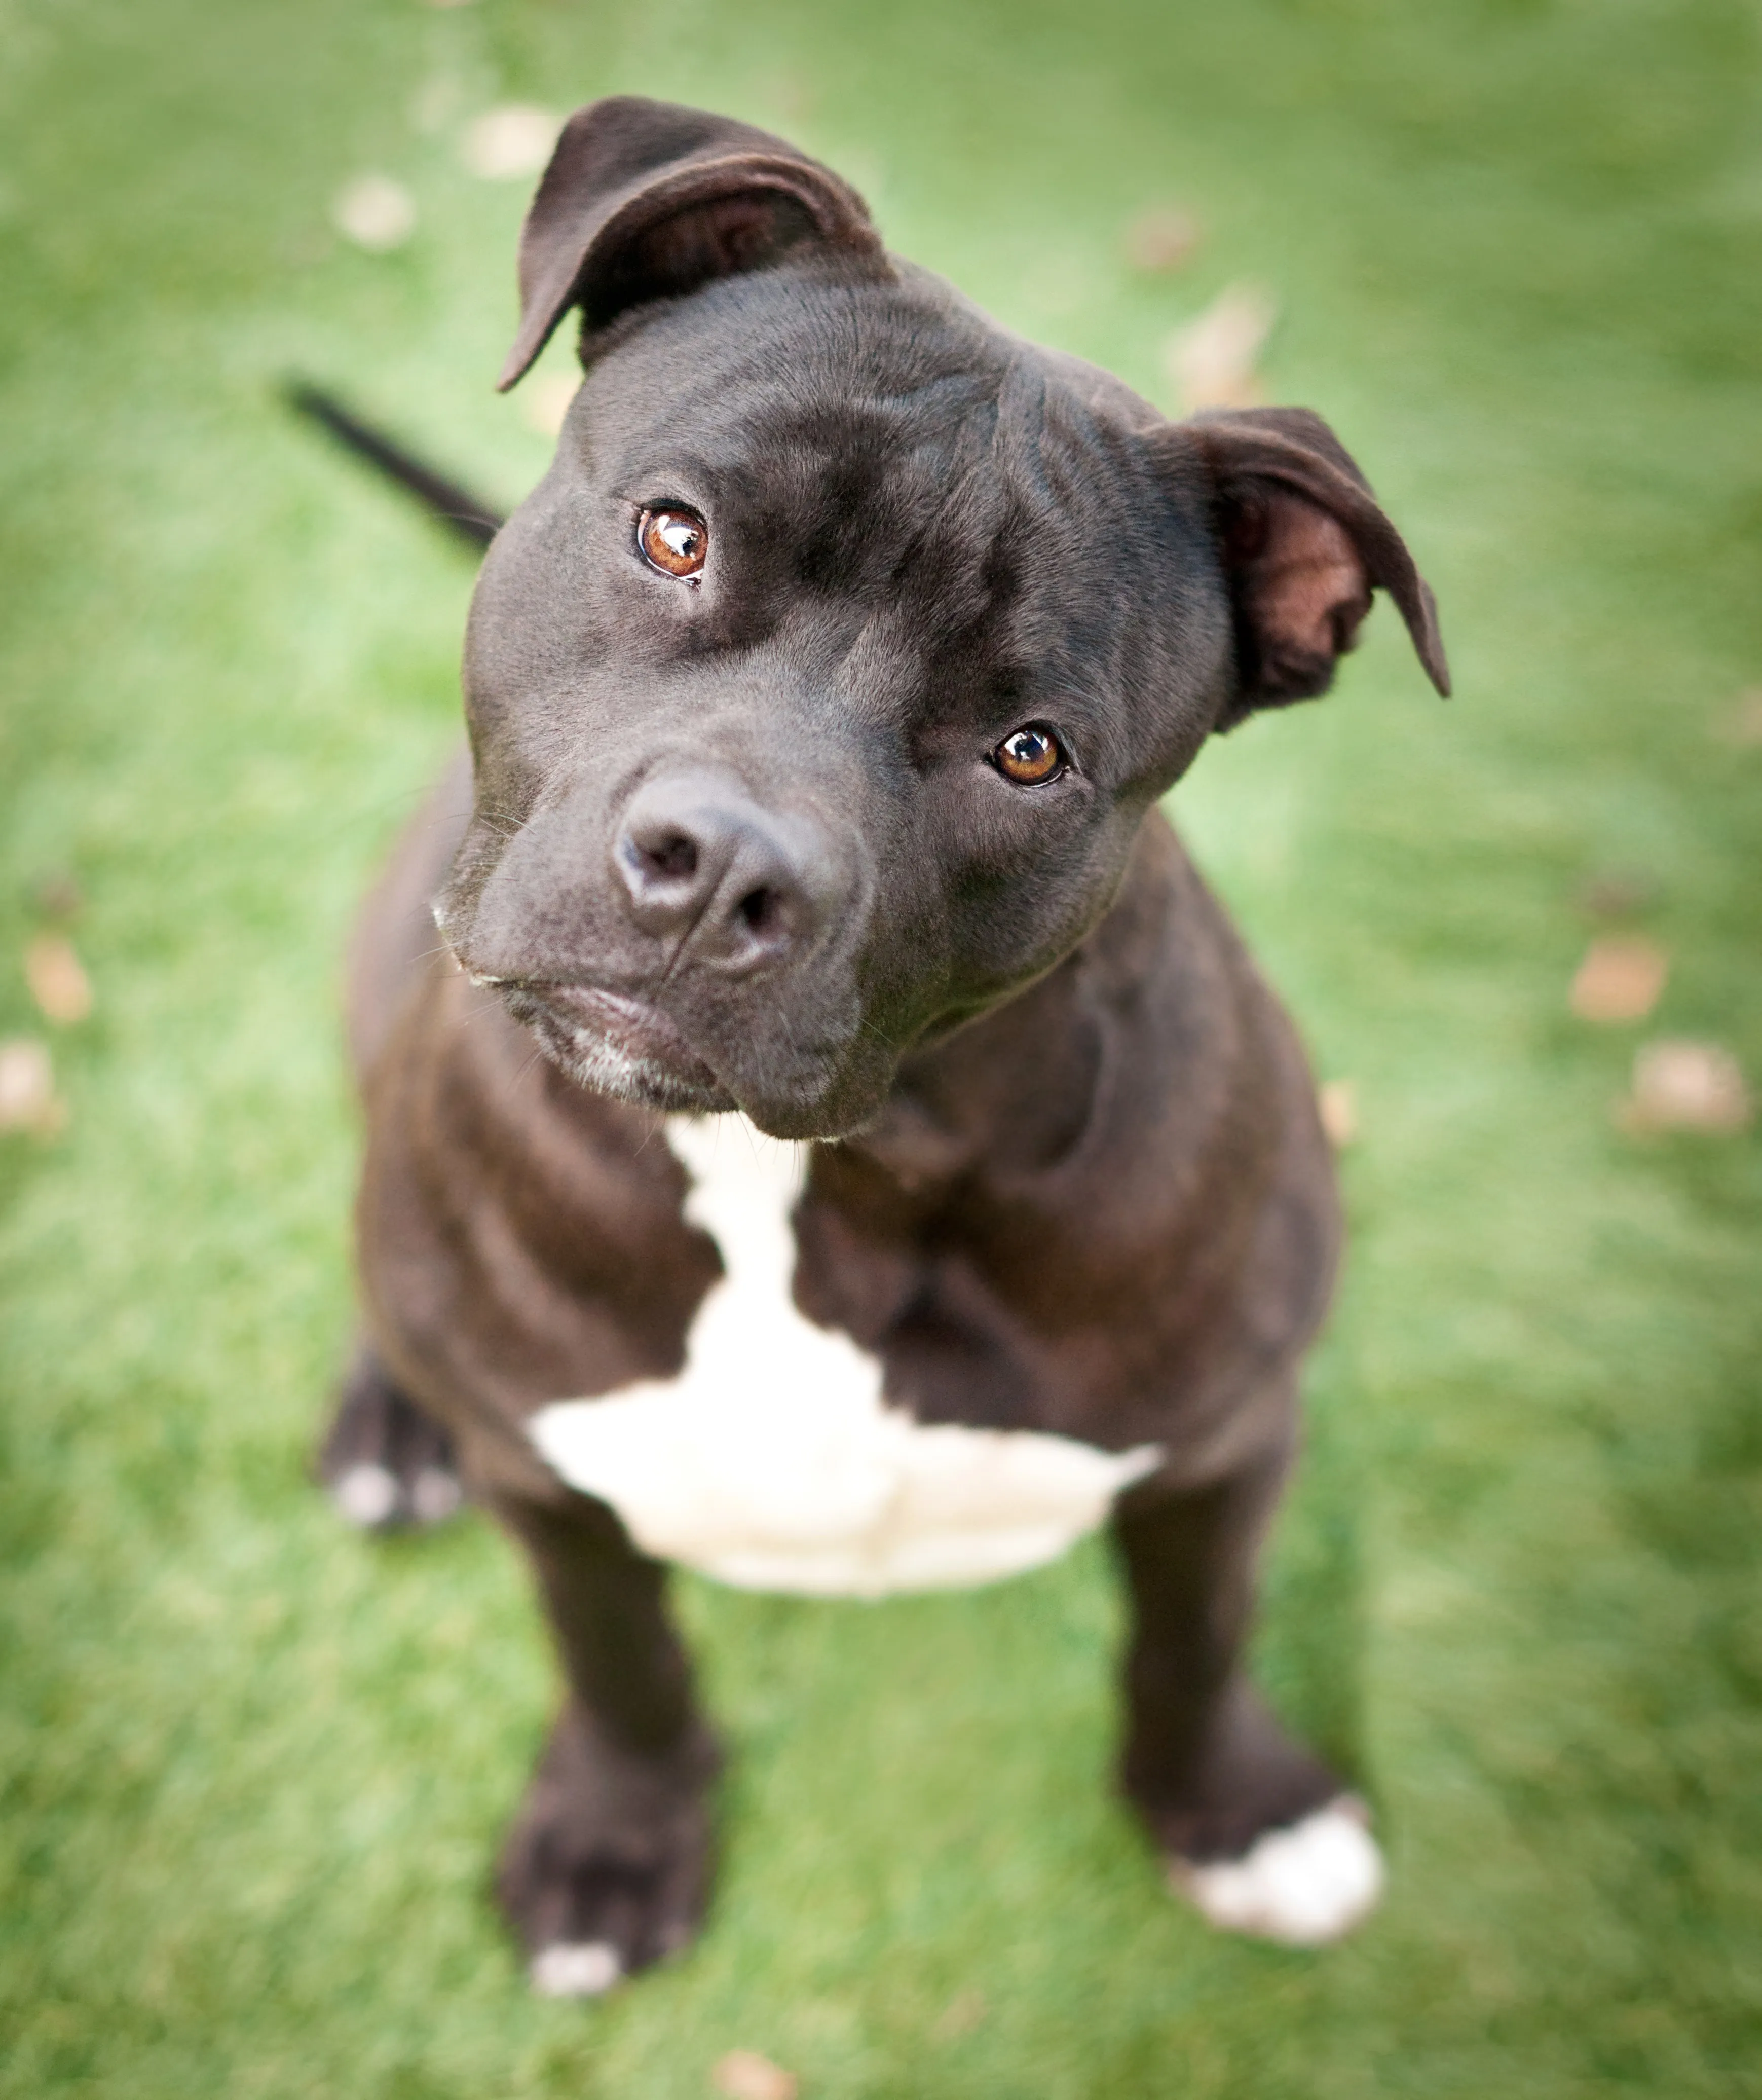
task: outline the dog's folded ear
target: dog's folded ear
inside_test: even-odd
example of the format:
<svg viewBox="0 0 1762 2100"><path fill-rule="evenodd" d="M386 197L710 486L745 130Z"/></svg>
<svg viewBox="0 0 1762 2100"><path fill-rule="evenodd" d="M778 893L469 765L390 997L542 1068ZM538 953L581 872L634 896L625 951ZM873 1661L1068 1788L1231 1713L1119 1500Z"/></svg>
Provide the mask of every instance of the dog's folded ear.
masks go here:
<svg viewBox="0 0 1762 2100"><path fill-rule="evenodd" d="M584 309L584 346L626 309L656 298L683 296L711 280L760 267L805 240L839 248L874 272L886 270L880 240L861 196L835 174L769 133L711 113L633 97L615 97L581 108L566 123L524 222L518 254L522 316L518 337L497 385L505 391L526 373L571 306Z"/></svg>
<svg viewBox="0 0 1762 2100"><path fill-rule="evenodd" d="M1216 726L1227 730L1254 711L1321 695L1332 682L1337 659L1352 647L1376 587L1386 589L1401 611L1419 659L1440 695L1448 695L1450 682L1433 597L1400 536L1376 502L1361 472L1325 423L1307 409L1269 408L1203 412L1160 433L1160 443L1199 457L1232 597L1237 659L1237 689Z"/></svg>

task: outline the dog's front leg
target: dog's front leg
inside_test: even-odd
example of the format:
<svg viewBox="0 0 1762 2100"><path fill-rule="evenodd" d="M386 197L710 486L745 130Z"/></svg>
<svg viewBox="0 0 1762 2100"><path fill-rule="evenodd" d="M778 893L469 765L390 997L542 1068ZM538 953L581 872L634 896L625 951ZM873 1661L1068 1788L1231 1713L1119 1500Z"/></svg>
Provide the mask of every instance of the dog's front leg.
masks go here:
<svg viewBox="0 0 1762 2100"><path fill-rule="evenodd" d="M491 1496L492 1511L530 1554L562 1665L568 1694L502 1855L496 1885L501 1906L529 1957L534 1987L549 1995L592 1995L685 1946L697 1932L707 1904L713 1848L709 1793L720 1762L714 1738L695 1705L689 1661L665 1607L666 1568L635 1551L613 1512L591 1498L572 1494L553 1503Z"/></svg>
<svg viewBox="0 0 1762 2100"><path fill-rule="evenodd" d="M1122 1786L1167 1860L1171 1881L1214 1924L1295 1944L1319 1944L1347 1932L1373 1905L1382 1887L1382 1864L1362 1805L1319 1759L1284 1732L1248 1681L1242 1657L1253 1603L1255 1557L1289 1462L1283 1445L1203 1488L1180 1492L1149 1481L1122 1499L1113 1530L1134 1615L1125 1669L1126 1732L1121 1765Z"/></svg>

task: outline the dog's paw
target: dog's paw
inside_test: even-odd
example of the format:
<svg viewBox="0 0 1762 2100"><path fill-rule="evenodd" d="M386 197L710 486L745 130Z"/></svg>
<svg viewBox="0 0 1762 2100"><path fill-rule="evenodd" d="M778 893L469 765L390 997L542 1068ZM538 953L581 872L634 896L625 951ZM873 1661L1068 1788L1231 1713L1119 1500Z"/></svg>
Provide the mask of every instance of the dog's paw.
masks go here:
<svg viewBox="0 0 1762 2100"><path fill-rule="evenodd" d="M641 1758L608 1745L574 1709L558 1723L503 1855L496 1882L500 1903L526 1955L531 1988L546 1996L598 1996L625 1978L685 1948L700 1929L707 1904L712 1860L712 1837L707 1792L716 1761L712 1745L701 1736L665 1759Z"/></svg>
<svg viewBox="0 0 1762 2100"><path fill-rule="evenodd" d="M586 1997L601 1996L621 1979L624 1973L623 1961L616 1947L606 1941L578 1943L559 1941L544 1948L531 1958L528 1974L534 1991L542 1996Z"/></svg>
<svg viewBox="0 0 1762 2100"><path fill-rule="evenodd" d="M1319 1947L1342 1937L1368 1915L1381 1897L1385 1877L1382 1855L1368 1827L1368 1812L1356 1797L1341 1795L1289 1826L1266 1831L1238 1859L1196 1863L1174 1858L1170 1864L1170 1883L1218 1927L1295 1946Z"/></svg>
<svg viewBox="0 0 1762 2100"><path fill-rule="evenodd" d="M337 1410L319 1456L316 1470L340 1513L352 1524L364 1530L381 1531L440 1522L459 1509L465 1498L448 1435L397 1388L369 1348L362 1346L341 1387Z"/></svg>

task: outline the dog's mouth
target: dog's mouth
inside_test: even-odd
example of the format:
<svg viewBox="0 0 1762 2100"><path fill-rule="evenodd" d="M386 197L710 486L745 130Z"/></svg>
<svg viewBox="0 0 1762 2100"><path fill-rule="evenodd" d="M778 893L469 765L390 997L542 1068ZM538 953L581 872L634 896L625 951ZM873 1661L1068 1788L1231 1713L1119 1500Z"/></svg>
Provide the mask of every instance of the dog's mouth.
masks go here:
<svg viewBox="0 0 1762 2100"><path fill-rule="evenodd" d="M799 1011L791 1014L774 999L759 1008L739 1000L732 1013L686 1014L681 1020L648 997L564 980L496 973L459 958L471 982L496 994L512 1019L529 1031L547 1061L586 1091L664 1113L743 1111L767 1135L799 1140L831 1140L848 1136L871 1121L892 1083L895 1057L878 1030L865 1026L810 1035Z"/></svg>
<svg viewBox="0 0 1762 2100"><path fill-rule="evenodd" d="M571 1079L592 1091L665 1110L724 1111L738 1105L725 1085L670 1017L647 1002L621 994L579 985L527 981L499 986L511 1015L532 1032L545 1054Z"/></svg>

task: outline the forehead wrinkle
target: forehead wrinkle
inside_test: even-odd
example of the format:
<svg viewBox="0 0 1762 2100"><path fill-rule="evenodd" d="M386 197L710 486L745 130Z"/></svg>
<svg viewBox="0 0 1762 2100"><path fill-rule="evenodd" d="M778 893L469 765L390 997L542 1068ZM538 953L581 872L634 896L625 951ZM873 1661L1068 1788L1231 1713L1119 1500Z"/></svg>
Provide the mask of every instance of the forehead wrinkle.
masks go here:
<svg viewBox="0 0 1762 2100"><path fill-rule="evenodd" d="M733 396L745 407L741 423L766 422L840 410L886 418L920 414L939 392L989 398L1002 382L1003 364L979 331L953 329L946 315L927 315L892 298L881 306L853 288L816 288L786 303L769 300L728 316L737 326L712 329L694 345L700 391L725 404ZM813 374L813 393L805 398L799 390L802 374Z"/></svg>
<svg viewBox="0 0 1762 2100"><path fill-rule="evenodd" d="M800 298L753 302L751 285L731 280L715 304L729 311L696 315L690 329L668 328L659 342L659 388L645 392L642 413L623 447L628 474L669 465L735 492L762 486L764 477L755 457L850 449L853 432L871 452L886 451L900 430L927 425L933 434L954 429L969 408L993 394L1001 378L999 362L977 332L950 329L945 318L878 307L845 287L803 287ZM603 370L600 381L624 392L634 374ZM689 390L667 382L689 366Z"/></svg>
<svg viewBox="0 0 1762 2100"><path fill-rule="evenodd" d="M829 549L822 588L856 618L834 643L850 691L880 677L896 694L909 659L920 687L964 673L962 656L997 685L1083 682L1117 652L1119 593L1095 569L1095 536L1084 523L1096 476L1084 457L1104 446L1086 408L1029 355L917 311L914 304L837 294L739 313L740 327L714 332L694 390L716 413L668 417L664 451L700 481L705 496L737 503L782 545Z"/></svg>
<svg viewBox="0 0 1762 2100"><path fill-rule="evenodd" d="M1042 375L1029 368L1014 370L991 401L980 448L961 473L950 479L923 534L926 555L939 562L943 598L957 593L966 599L964 625L970 630L991 615L1007 623L1012 612L1025 620L1025 627L1007 638L1012 653L1066 653L1071 646L1072 586L1093 563L1086 536L1073 527L1073 497L1086 484L1080 455L1092 439L1085 417L1075 430L1050 412L1049 390ZM977 418L968 418L968 431L977 437Z"/></svg>
<svg viewBox="0 0 1762 2100"><path fill-rule="evenodd" d="M923 651L894 603L876 607L852 632L829 673L829 686L835 696L848 706L857 718L871 722L891 721L906 712L923 683Z"/></svg>
<svg viewBox="0 0 1762 2100"><path fill-rule="evenodd" d="M698 470L729 494L763 499L766 483L863 471L903 531L892 567L909 558L913 543L970 505L969 528L982 529L1008 500L973 504L986 459L1006 478L1032 488L1029 508L1044 514L1056 505L1035 440L1045 407L1046 382L1033 364L942 311L930 314L896 292L880 299L848 287L812 287L788 303L740 304L739 327L712 330L698 377L698 393L721 404L709 432L669 417L668 436ZM812 373L811 392L802 391L802 373Z"/></svg>
<svg viewBox="0 0 1762 2100"><path fill-rule="evenodd" d="M770 453L808 465L817 462L833 470L859 454L896 479L916 458L937 454L957 456L971 448L970 428L976 416L987 416L993 407L988 392L975 387L970 375L954 375L908 388L865 390L824 382L806 398L774 382L743 421L742 437Z"/></svg>

